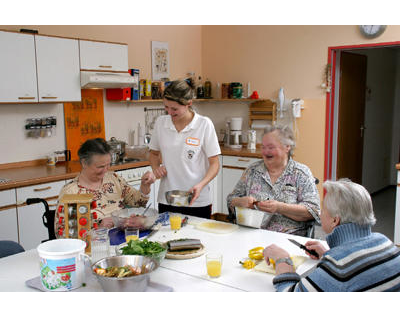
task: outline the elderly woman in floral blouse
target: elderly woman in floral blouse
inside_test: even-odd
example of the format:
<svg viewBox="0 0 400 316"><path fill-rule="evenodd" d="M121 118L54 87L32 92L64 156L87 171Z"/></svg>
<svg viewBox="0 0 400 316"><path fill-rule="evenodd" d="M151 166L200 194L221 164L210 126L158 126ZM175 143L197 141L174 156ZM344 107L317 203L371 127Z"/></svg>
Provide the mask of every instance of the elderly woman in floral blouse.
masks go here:
<svg viewBox="0 0 400 316"><path fill-rule="evenodd" d="M274 231L298 235L306 236L310 222L315 221L319 222L320 204L320 198L315 183L315 179L307 166L291 159L295 145L293 131L287 127L277 125L265 127L262 142L262 152L263 160L252 164L245 171L233 191L227 198L228 207L231 213L234 214L234 207L256 208L267 213L264 217L261 228Z"/></svg>
<svg viewBox="0 0 400 316"><path fill-rule="evenodd" d="M116 173L109 171L111 160L110 147L103 138L97 138L95 139L90 139L83 143L78 151L78 154L82 168L80 174L70 182L63 187L59 195L59 199L65 194L84 194L88 193L93 194L96 208L91 210L97 212L101 222L100 227L110 228L114 225L110 214L114 211L127 206L145 206L148 201L150 192L150 185L155 181L155 177L153 173L149 171L142 176L140 189L137 190L129 186L123 178L119 177ZM55 230L58 231L58 214L56 211L55 222Z"/></svg>

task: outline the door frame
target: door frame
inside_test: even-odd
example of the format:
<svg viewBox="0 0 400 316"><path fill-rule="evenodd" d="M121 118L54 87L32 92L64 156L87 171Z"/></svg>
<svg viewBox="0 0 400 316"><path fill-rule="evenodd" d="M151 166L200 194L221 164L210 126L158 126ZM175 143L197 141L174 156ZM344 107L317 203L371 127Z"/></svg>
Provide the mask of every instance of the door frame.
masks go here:
<svg viewBox="0 0 400 316"><path fill-rule="evenodd" d="M340 56L340 52L348 50L381 48L384 47L400 46L400 41L389 42L365 44L337 46L328 47L328 65L330 65L330 74L328 74L331 84L330 91L326 93L326 108L325 131L325 150L324 173L324 180L336 180L336 170L337 148L338 117L339 86Z"/></svg>

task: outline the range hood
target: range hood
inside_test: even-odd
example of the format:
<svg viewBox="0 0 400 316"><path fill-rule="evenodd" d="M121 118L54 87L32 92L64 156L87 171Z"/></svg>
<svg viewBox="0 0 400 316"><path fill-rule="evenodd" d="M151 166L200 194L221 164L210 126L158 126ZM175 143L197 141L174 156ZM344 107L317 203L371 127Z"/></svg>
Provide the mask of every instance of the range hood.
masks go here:
<svg viewBox="0 0 400 316"><path fill-rule="evenodd" d="M138 80L136 76L132 76L128 73L117 73L99 72L81 71L81 88L128 88L126 87L138 88Z"/></svg>

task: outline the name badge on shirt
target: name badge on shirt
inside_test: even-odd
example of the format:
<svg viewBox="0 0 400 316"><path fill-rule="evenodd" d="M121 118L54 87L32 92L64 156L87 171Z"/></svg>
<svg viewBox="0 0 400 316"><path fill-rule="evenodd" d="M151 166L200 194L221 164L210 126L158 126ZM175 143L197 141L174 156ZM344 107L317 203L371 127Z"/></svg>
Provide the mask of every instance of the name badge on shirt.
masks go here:
<svg viewBox="0 0 400 316"><path fill-rule="evenodd" d="M200 145L200 140L197 138L190 137L186 138L186 143L187 145L198 146Z"/></svg>

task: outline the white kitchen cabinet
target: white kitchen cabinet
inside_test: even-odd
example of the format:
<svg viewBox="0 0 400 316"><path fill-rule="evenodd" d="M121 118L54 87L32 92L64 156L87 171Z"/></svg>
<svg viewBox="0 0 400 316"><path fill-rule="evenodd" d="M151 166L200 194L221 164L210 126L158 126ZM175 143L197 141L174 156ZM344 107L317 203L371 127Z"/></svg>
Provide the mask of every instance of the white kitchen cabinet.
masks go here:
<svg viewBox="0 0 400 316"><path fill-rule="evenodd" d="M34 35L12 32L0 31L0 82L0 103L25 103L38 102L36 69L35 50Z"/></svg>
<svg viewBox="0 0 400 316"><path fill-rule="evenodd" d="M79 54L79 47L78 40L65 38L35 35L36 50L37 70L38 84L39 102L52 102L81 101L80 73Z"/></svg>
<svg viewBox="0 0 400 316"><path fill-rule="evenodd" d="M80 64L81 70L87 70L127 72L128 70L128 44L122 44L101 42L85 40L79 40L80 50Z"/></svg>
<svg viewBox="0 0 400 316"><path fill-rule="evenodd" d="M43 203L28 205L24 205L27 198L39 198L46 199L50 207L56 205L56 200L61 189L65 183L65 180L26 187L17 188L16 192L17 196L17 208L19 232L19 239L20 243L24 248L26 250L35 248L44 240L48 240L48 231L42 221L42 216L45 211Z"/></svg>
<svg viewBox="0 0 400 316"><path fill-rule="evenodd" d="M229 214L227 206L227 197L233 190L243 173L245 169L253 163L260 160L258 158L254 158L233 156L223 156L222 161L222 213Z"/></svg>
<svg viewBox="0 0 400 316"><path fill-rule="evenodd" d="M14 188L8 190L0 191L0 240L11 240L19 243L18 236L18 229L16 204L16 197Z"/></svg>

